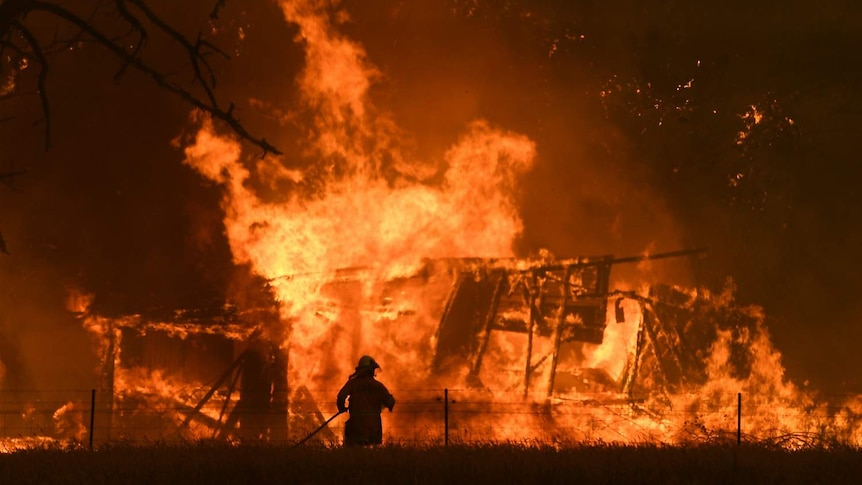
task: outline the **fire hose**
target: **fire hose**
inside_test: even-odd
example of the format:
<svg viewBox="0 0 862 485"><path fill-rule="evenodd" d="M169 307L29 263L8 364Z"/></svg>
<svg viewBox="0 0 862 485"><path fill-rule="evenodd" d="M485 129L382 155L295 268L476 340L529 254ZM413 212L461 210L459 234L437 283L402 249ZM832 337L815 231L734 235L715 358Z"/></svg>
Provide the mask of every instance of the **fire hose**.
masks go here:
<svg viewBox="0 0 862 485"><path fill-rule="evenodd" d="M346 410L342 411L339 411L328 419L322 424L308 435L293 446L297 446L301 445L323 429L333 420L338 416L346 412Z"/></svg>

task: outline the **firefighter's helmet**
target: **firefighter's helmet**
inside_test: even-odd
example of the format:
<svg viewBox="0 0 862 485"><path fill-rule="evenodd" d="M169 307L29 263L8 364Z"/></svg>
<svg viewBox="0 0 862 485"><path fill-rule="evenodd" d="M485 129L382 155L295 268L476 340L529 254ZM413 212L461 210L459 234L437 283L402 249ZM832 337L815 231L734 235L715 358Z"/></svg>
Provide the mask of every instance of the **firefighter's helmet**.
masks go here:
<svg viewBox="0 0 862 485"><path fill-rule="evenodd" d="M381 367L377 363L372 357L367 355L363 355L359 360L356 369L357 371L361 370L370 369L378 369Z"/></svg>

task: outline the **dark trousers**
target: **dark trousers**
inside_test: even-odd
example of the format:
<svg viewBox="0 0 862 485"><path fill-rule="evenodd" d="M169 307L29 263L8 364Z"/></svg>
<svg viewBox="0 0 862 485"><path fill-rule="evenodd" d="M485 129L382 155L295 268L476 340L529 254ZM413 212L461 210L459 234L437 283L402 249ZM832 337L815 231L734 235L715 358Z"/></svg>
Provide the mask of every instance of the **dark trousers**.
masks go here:
<svg viewBox="0 0 862 485"><path fill-rule="evenodd" d="M382 425L381 418L379 413L352 414L345 424L344 441L344 445L356 445L361 446L382 444Z"/></svg>

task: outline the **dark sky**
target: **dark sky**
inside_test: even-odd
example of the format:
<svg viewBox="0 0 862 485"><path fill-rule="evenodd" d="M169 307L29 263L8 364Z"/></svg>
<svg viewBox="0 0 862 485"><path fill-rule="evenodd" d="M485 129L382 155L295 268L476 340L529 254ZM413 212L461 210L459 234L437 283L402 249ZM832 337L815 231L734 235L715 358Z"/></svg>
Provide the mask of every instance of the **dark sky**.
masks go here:
<svg viewBox="0 0 862 485"><path fill-rule="evenodd" d="M853 368L860 343L862 243L859 157L862 14L854 1L720 2L709 8L672 1L420 1L368 0L342 2L351 18L342 31L365 47L370 61L384 74L372 90L373 103L396 119L419 159L437 158L476 117L530 137L537 143L538 163L522 181L519 197L526 230L516 249L524 257L544 248L559 256L626 254L709 246L709 257L688 269L687 282L719 289L729 276L736 282L739 302L763 305L790 377L830 392L862 391L862 375ZM0 228L12 254L0 256L0 357L7 367L20 366L40 385L51 386L69 377L57 368L67 358L82 362L74 379L86 381L93 361L78 349L87 347L86 337L68 329L77 324L61 311L66 287L92 290L105 305L178 305L224 292L232 276L229 248L220 231L219 191L182 163L183 153L170 142L189 130L189 106L133 71L114 82L120 64L97 46L85 44L74 50L52 54L48 85L52 115L51 149L43 148L40 106L32 90L0 106L3 115L16 117L1 125L4 149L0 169L26 169L28 174L0 187ZM275 2L227 2L212 33L206 20L212 1L177 2L152 1L152 8L192 38L202 29L233 58L216 64L220 99L234 102L247 129L277 145L292 163L298 159L302 117L284 123L274 113L296 111L296 78L302 67L302 52ZM153 36L144 54L181 81L191 73L170 42ZM763 117L742 143L737 143L751 105ZM51 19L36 18L40 31L53 32ZM669 266L667 276L682 275Z"/></svg>

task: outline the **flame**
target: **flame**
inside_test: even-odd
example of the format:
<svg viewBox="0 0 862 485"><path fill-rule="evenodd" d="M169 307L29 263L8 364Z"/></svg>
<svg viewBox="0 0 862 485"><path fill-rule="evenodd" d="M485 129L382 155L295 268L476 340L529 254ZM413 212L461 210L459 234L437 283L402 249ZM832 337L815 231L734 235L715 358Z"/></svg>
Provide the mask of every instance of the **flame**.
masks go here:
<svg viewBox="0 0 862 485"><path fill-rule="evenodd" d="M399 148L399 131L385 114L378 114L367 93L380 74L369 62L361 46L338 33L332 21L346 22L344 11L330 12L329 6L312 2L282 2L285 18L299 27L299 40L306 49L306 65L298 81L305 106L313 113L306 154L315 160L300 178L286 167L282 171L287 179L304 181L317 189L305 197L300 189L273 202L254 192L253 175L261 173L273 174L273 159L266 159L255 172L245 168L237 142L216 134L210 121L204 120L193 144L186 148L186 163L205 177L225 187L225 227L236 264L250 264L253 271L269 281L280 301L282 318L289 326L292 361L318 362L320 349L328 346L339 364L295 369L306 379L320 379L334 386L333 375L350 374L352 358L366 351L385 351L382 345L395 341L426 346L434 331L433 322L423 321L424 328L407 328L397 335L388 333L365 316L380 292L380 282L415 273L426 258L480 257L513 257L512 245L523 229L515 200L516 178L533 166L536 145L526 136L499 129L482 119L468 123L466 132L433 165L409 159ZM327 314L327 285L332 285L343 267L362 272L364 302L355 317L359 339L350 346L343 341L331 342L333 332L342 331L339 317ZM410 312L426 313L419 305Z"/></svg>
<svg viewBox="0 0 862 485"><path fill-rule="evenodd" d="M380 114L370 101L369 88L384 75L372 65L360 45L339 33L336 25L350 20L336 2L282 1L285 19L299 28L298 40L306 50L306 65L297 82L306 108L311 112L305 156L316 161L291 180L317 184L311 193L296 190L275 203L254 192L253 173L272 174L273 159L264 160L256 172L246 169L238 143L216 134L206 119L193 144L186 148L186 163L208 179L225 186L225 230L237 263L249 264L254 272L270 281L280 303L282 320L289 329L286 345L291 354L290 379L323 388L337 388L359 354L374 353L387 369L386 379L399 386L435 385L441 382L428 371L429 349L434 346L441 299L428 296L434 288L445 291L453 283L452 271L433 271L420 288L403 288L396 301L382 295L389 282L415 274L427 259L458 258L512 258L512 245L523 229L517 207L517 178L533 165L537 147L526 136L502 130L483 120L475 120L435 165L434 176L409 178L408 174L427 173L428 164L411 158L398 147L403 135L385 114ZM616 400L598 381L618 382L635 357L633 351L644 326L644 306L636 297L621 305L624 321L609 321L602 345L585 344L567 351L581 355L576 367L559 369L580 380L571 390L555 394L552 433L589 429L586 439L687 441L704 429L733 431L738 393L744 393L754 415L746 420L746 432L763 437L852 421L853 412L826 415L819 422L800 411L816 407L815 400L785 378L779 352L772 347L760 311L751 307L742 311L757 324L737 332L715 328L715 341L702 353L705 381L688 384L676 394L649 393L639 407ZM465 387L461 400L506 402L524 379L523 350L527 344L524 334L497 332L489 337L486 367L495 370L482 376L484 388ZM484 439L518 439L540 419L534 413L513 414L501 425L481 426ZM751 369L746 377L733 376L732 348L747 348ZM524 390L525 406L547 402L548 396L536 386ZM717 307L732 306L732 289L718 295L700 295ZM760 122L763 115L753 104L743 117L747 131ZM589 403L594 412L565 414L566 408ZM548 339L532 342L537 356L549 351ZM548 363L537 363L536 380L548 379ZM446 377L463 386L469 380L465 373ZM586 368L602 370L603 374L584 373ZM668 407L685 413L667 413Z"/></svg>
<svg viewBox="0 0 862 485"><path fill-rule="evenodd" d="M751 104L739 117L743 123L743 129L737 133L736 145L742 145L749 137L752 131L763 119L763 111L756 105Z"/></svg>
<svg viewBox="0 0 862 485"><path fill-rule="evenodd" d="M78 288L68 288L67 290L66 309L74 313L82 314L87 312L94 299L95 295L84 291Z"/></svg>
<svg viewBox="0 0 862 485"><path fill-rule="evenodd" d="M269 285L277 301L280 331L268 334L289 357L288 381L300 406L314 393L318 405L330 401L360 355L372 354L383 366L385 384L406 394L394 414L384 418L393 440L408 440L438 426L438 410L398 414L398 410L436 399L432 394L443 387L455 388L453 435L459 439L522 440L527 435L554 441L602 441L684 443L729 435L735 432L738 394L743 393L746 436L771 439L796 433L825 433L859 445L861 441L858 398L831 407L786 379L779 352L772 346L760 308L746 307L733 314L751 323L740 327L728 321L690 321L676 328L678 346L688 331L701 332L712 340L695 354L703 371L697 376L685 376L673 393L662 379L658 342L646 317L652 309L649 285L640 283L615 287L620 303L608 301L607 324L601 344L578 342L563 345L558 367L550 365L554 341L515 332L491 332L482 368L437 373L430 366L447 295L460 278L477 280L501 270L510 278L533 267L560 262L544 250L535 260L515 258L513 246L523 229L518 207L518 179L536 163L537 147L529 138L477 119L467 123L464 131L437 159L421 160L401 148L410 142L392 118L375 107L368 92L385 77L370 61L362 46L337 30L349 17L337 2L281 1L286 21L298 27L297 41L304 47L306 64L297 81L308 122L302 152L293 160L268 156L262 159L244 155L237 140L218 134L209 118L195 117L199 130L185 148L185 163L207 180L223 187L224 226L235 264L246 265ZM103 364L115 369L112 384L119 403L142 400L177 423L186 420L209 383L188 382L162 370L120 365L121 329L163 332L182 340L210 330L238 342L247 342L253 333L240 325L201 330L171 322L145 322L139 315L111 320L86 314L82 324L100 339ZM690 311L696 303L718 314L735 307L732 284L718 294L678 287L681 311ZM199 411L212 422L220 422L229 403L220 397ZM754 105L743 118L747 131L760 122L762 115ZM621 390L622 384L640 366L640 389ZM89 300L75 295L69 307L84 314ZM524 321L529 310L507 309L506 319ZM189 432L203 437L214 430L202 424ZM550 393L545 385L557 378L558 386ZM536 358L524 364L527 347ZM746 363L745 373L738 370L740 355Z"/></svg>
<svg viewBox="0 0 862 485"><path fill-rule="evenodd" d="M69 401L56 410L53 417L56 435L62 438L83 441L88 432L88 428L84 425L84 410L82 404Z"/></svg>

